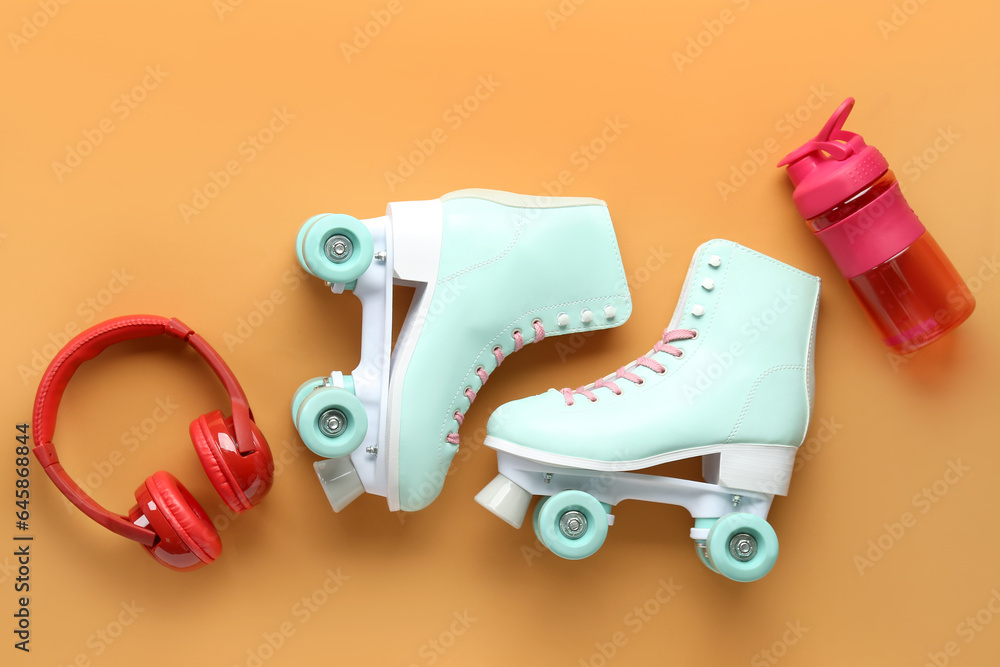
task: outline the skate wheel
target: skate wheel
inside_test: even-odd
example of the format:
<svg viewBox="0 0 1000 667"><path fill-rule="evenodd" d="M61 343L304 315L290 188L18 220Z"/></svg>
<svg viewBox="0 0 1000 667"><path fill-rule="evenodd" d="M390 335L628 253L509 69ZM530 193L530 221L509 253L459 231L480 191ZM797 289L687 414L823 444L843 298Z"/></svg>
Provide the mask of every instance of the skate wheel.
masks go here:
<svg viewBox="0 0 1000 667"><path fill-rule="evenodd" d="M758 580L767 574L775 564L778 554L778 541L775 531L765 519L746 513L733 513L720 518L711 528L706 541L709 564L722 575L734 581L747 582Z"/></svg>
<svg viewBox="0 0 1000 667"><path fill-rule="evenodd" d="M328 282L345 284L357 280L369 266L375 252L370 230L356 218L342 214L323 214L309 219L301 227L296 240L296 249L299 262L306 271Z"/></svg>
<svg viewBox="0 0 1000 667"><path fill-rule="evenodd" d="M334 458L348 455L360 445L366 434L368 426L367 415L359 399L348 389L323 385L309 393L302 401L297 412L295 424L303 441L309 449L318 455L328 458Z"/></svg>
<svg viewBox="0 0 1000 667"><path fill-rule="evenodd" d="M309 379L300 385L296 390L293 396L291 407L293 422L297 420L297 415L303 400L314 390L324 385L325 377L321 376Z"/></svg>
<svg viewBox="0 0 1000 667"><path fill-rule="evenodd" d="M306 233L314 223L328 214L321 214L312 216L301 225L295 242L296 254L301 267L309 274L315 276L306 263L303 253L303 245Z"/></svg>
<svg viewBox="0 0 1000 667"><path fill-rule="evenodd" d="M544 504L549 500L550 496L543 496L545 497L540 497L533 511L532 523L534 532L537 539L544 544L539 529L539 514Z"/></svg>
<svg viewBox="0 0 1000 667"><path fill-rule="evenodd" d="M541 542L555 554L565 559L576 560L585 558L595 553L604 542L608 531L608 522L606 510L596 498L584 492L576 490L567 490L552 496L537 511L535 526Z"/></svg>
<svg viewBox="0 0 1000 667"><path fill-rule="evenodd" d="M719 573L709 561L704 550L705 545L705 541L695 541L695 550L699 559L705 566L707 568L713 572Z"/></svg>

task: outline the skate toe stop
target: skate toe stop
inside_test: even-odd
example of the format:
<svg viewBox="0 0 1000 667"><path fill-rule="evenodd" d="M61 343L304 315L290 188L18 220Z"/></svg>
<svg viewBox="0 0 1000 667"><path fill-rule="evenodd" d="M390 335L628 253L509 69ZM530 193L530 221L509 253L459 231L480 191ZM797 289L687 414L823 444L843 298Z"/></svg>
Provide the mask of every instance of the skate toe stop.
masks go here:
<svg viewBox="0 0 1000 667"><path fill-rule="evenodd" d="M475 501L495 515L517 529L521 527L533 494L518 485L502 474L498 474L486 487L475 496Z"/></svg>
<svg viewBox="0 0 1000 667"><path fill-rule="evenodd" d="M364 494L364 488L359 476L351 460L345 457L338 459L328 459L315 462L314 469L320 481L327 498L335 512L340 512L354 500Z"/></svg>

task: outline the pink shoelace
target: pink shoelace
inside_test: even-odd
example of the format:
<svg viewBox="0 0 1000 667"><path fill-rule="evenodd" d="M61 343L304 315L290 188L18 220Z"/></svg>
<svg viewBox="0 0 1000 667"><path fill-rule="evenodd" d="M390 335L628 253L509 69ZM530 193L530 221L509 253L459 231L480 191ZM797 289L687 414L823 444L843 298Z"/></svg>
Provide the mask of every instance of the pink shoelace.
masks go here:
<svg viewBox="0 0 1000 667"><path fill-rule="evenodd" d="M545 330L539 320L533 320L532 325L536 335L532 342L537 343L545 338ZM520 331L516 330L511 334L515 342L514 353L519 351L524 347L525 342ZM505 358L502 349L499 345L494 347L492 351L498 368ZM481 365L475 371L483 386L489 377L489 373ZM471 405L474 401L478 393L467 386L464 393ZM445 437L448 443L459 445L459 433L451 433ZM456 409L453 416L460 426L464 421L464 414Z"/></svg>
<svg viewBox="0 0 1000 667"><path fill-rule="evenodd" d="M560 390L568 407L575 404L574 394L580 394L592 402L596 402L599 398L591 390L607 386L617 397L622 391L615 380L628 380L640 386L644 381L642 377L621 367L616 372L614 380L598 379L592 385L592 389L582 386L576 389L564 388ZM664 352L678 358L682 356L684 351L670 344L674 341L691 339L697 337L697 331L685 329L669 330L665 329L661 340L654 345L652 353ZM658 374L666 373L666 368L658 362L644 355L628 366L638 367L642 366L650 369Z"/></svg>

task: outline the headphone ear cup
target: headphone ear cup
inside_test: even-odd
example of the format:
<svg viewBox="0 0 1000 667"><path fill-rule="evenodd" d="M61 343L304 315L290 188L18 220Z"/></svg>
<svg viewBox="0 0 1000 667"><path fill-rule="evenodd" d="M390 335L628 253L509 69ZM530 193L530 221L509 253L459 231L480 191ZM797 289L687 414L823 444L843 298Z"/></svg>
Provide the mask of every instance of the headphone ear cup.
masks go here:
<svg viewBox="0 0 1000 667"><path fill-rule="evenodd" d="M250 422L254 448L249 453L243 454L238 450L231 416L223 418L222 413L217 410L200 416L192 422L189 431L197 454L210 480L225 503L235 512L244 512L260 502L271 487L273 480L273 461L266 441L254 422Z"/></svg>
<svg viewBox="0 0 1000 667"><path fill-rule="evenodd" d="M197 455L211 483L228 507L239 514L251 506L245 496L230 479L231 475L227 474L227 467L221 451L220 442L220 431L226 435L223 445L235 449L235 442L229 433L219 411L215 411L200 416L191 422L189 431ZM211 418L213 425L208 424Z"/></svg>
<svg viewBox="0 0 1000 667"><path fill-rule="evenodd" d="M153 558L170 568L182 571L196 569L214 561L221 553L222 546L220 536L203 508L184 486L171 473L160 471L149 477L138 488L135 493L137 503L128 514L133 523L143 517L147 519L150 528L157 536L157 541L152 547L145 547Z"/></svg>

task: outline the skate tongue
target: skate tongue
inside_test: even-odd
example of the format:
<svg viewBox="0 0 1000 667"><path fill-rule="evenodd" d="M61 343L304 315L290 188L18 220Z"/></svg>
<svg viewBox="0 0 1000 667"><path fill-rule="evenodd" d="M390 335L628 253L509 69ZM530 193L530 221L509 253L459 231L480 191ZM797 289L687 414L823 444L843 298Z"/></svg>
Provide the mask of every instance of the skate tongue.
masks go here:
<svg viewBox="0 0 1000 667"><path fill-rule="evenodd" d="M698 334L693 330L678 328L685 313L684 308L687 301L690 288L697 271L699 259L709 246L724 244L731 247L737 245L730 241L715 239L701 244L694 252L672 317L661 338L647 354L620 368L616 372L603 377L594 382L576 389L564 388L558 391L563 395L567 405L573 405L575 401L574 395L581 395L593 402L597 400L594 390L606 387L616 395L621 393L616 381L624 379L639 384L642 378L633 372L639 367L646 367L658 373L663 372L663 365L651 357L660 351L678 357L684 352L669 343L673 341L691 339Z"/></svg>

